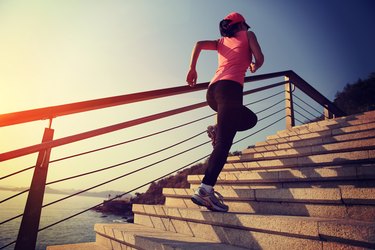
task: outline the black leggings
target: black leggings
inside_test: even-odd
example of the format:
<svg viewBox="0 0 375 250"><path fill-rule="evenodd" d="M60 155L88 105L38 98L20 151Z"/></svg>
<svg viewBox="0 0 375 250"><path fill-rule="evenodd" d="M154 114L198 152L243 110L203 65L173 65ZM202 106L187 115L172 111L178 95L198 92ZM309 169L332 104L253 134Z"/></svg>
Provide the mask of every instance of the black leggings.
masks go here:
<svg viewBox="0 0 375 250"><path fill-rule="evenodd" d="M228 80L221 80L212 84L211 84L207 92L207 101L210 107L217 112L216 143L208 161L208 165L202 182L207 185L214 186L221 171L225 163L234 138L237 131L243 131L251 128L255 126L257 122L257 116L249 109L243 106L243 88L239 83Z"/></svg>

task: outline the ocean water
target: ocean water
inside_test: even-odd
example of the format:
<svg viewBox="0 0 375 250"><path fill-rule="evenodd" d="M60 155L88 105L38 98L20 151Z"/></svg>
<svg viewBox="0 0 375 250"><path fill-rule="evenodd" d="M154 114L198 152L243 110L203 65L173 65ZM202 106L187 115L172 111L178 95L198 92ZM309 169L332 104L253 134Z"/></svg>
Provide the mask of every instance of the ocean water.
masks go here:
<svg viewBox="0 0 375 250"><path fill-rule="evenodd" d="M91 242L95 241L94 224L99 223L125 223L125 219L120 216L111 215L107 215L90 210L71 219L39 232L38 236L36 250L44 250L47 246L54 245L68 244L86 242ZM81 196L76 196L67 200L45 207L42 211L41 220L39 228L42 228L102 202L104 198ZM0 204L0 223L8 219L23 213L25 202L27 198L27 193L13 199ZM0 248L17 239L21 218L17 218L0 226ZM50 194L45 194L44 199L44 204L63 198L66 195ZM0 201L15 194L15 192L0 190ZM2 249L10 250L14 248L15 244Z"/></svg>

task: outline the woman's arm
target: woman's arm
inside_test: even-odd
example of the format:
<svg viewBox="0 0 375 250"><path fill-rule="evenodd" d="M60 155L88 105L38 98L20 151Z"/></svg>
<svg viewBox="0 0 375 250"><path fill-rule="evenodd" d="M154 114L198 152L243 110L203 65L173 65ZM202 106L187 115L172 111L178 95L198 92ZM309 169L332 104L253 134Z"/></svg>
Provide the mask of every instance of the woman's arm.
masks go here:
<svg viewBox="0 0 375 250"><path fill-rule="evenodd" d="M217 42L216 40L214 41L198 41L193 48L190 63L190 67L186 80L189 85L193 87L196 83L197 79L196 64L201 51L204 50L217 50Z"/></svg>
<svg viewBox="0 0 375 250"><path fill-rule="evenodd" d="M261 49L259 44L255 35L252 31L248 31L248 39L250 48L255 59L255 63L252 62L250 65L250 71L253 73L263 65L264 61L264 56Z"/></svg>

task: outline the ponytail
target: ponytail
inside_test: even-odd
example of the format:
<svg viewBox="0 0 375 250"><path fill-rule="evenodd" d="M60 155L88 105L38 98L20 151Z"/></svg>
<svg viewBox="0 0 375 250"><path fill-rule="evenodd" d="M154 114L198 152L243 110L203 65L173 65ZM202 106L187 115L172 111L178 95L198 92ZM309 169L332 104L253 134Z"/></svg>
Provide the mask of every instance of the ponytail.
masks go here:
<svg viewBox="0 0 375 250"><path fill-rule="evenodd" d="M240 23L236 23L232 25L230 24L232 21L227 19L223 19L219 24L219 27L221 36L226 37L233 37L238 30L240 26Z"/></svg>

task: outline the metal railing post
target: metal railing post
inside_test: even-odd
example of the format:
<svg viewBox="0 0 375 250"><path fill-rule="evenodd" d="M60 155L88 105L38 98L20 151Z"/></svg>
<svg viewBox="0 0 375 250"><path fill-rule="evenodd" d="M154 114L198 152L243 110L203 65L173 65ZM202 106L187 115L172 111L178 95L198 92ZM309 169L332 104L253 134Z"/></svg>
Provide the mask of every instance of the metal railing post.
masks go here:
<svg viewBox="0 0 375 250"><path fill-rule="evenodd" d="M303 92L308 96L321 105L331 113L334 117L338 117L345 116L346 114L332 102L329 100L319 92L311 85L308 83L294 72L293 71L289 71L286 75L287 75L296 87ZM328 118L332 115L327 115Z"/></svg>
<svg viewBox="0 0 375 250"><path fill-rule="evenodd" d="M35 250L38 232L41 213L44 194L49 162L51 149L50 147L39 152L34 173L23 216L15 247L15 250ZM53 140L53 136L54 130L50 128L46 128L44 132L42 143Z"/></svg>
<svg viewBox="0 0 375 250"><path fill-rule="evenodd" d="M289 81L289 77L285 76L285 81L287 81L287 83L285 83L285 102L286 120L286 128L289 129L290 129L295 126L294 111L293 105L292 86L291 82Z"/></svg>
<svg viewBox="0 0 375 250"><path fill-rule="evenodd" d="M325 120L334 118L334 114L331 112L329 110L326 104L324 107L324 111L323 112L324 114L324 118Z"/></svg>

